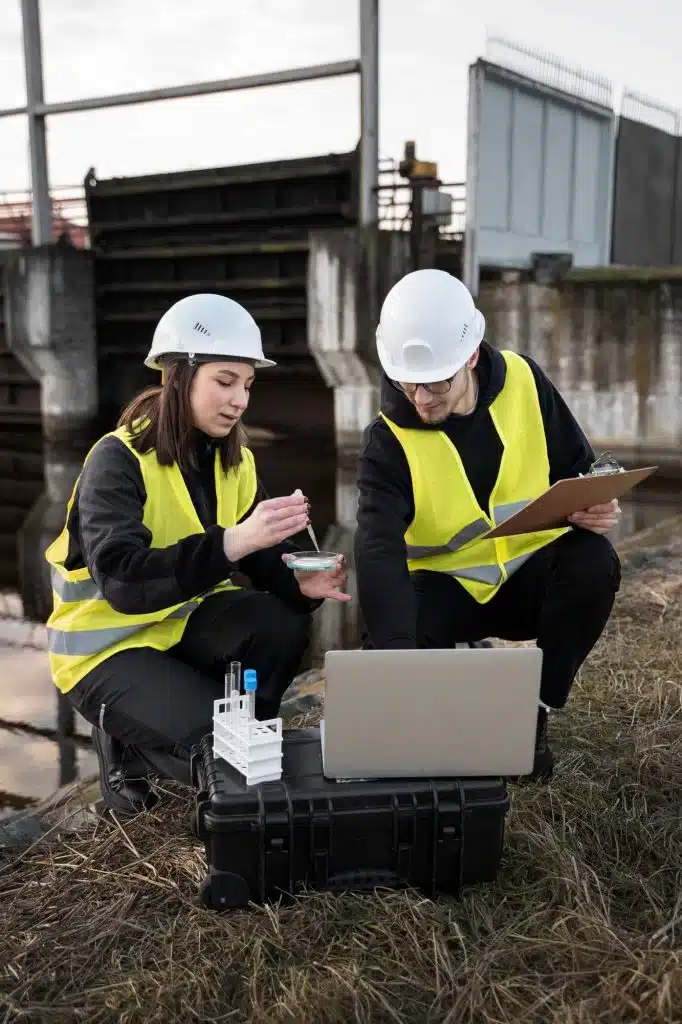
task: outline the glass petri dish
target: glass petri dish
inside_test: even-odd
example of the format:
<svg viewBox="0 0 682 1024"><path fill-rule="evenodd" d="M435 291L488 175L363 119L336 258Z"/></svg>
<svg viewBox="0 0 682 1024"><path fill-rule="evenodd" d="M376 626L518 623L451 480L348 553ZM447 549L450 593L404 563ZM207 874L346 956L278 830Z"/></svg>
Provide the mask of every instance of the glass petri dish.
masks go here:
<svg viewBox="0 0 682 1024"><path fill-rule="evenodd" d="M286 563L290 569L298 571L320 571L332 569L337 566L339 558L339 554L325 551L318 552L314 551L297 552L288 556Z"/></svg>

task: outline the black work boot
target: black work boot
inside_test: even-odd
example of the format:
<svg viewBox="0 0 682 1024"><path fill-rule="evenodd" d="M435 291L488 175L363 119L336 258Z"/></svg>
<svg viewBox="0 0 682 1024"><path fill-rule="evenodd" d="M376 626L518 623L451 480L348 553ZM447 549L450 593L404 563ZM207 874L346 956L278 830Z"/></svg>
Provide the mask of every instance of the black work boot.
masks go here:
<svg viewBox="0 0 682 1024"><path fill-rule="evenodd" d="M554 754L548 743L548 711L542 705L538 709L533 766L530 774L521 776L508 776L508 781L514 783L529 781L547 782L552 777L554 764Z"/></svg>
<svg viewBox="0 0 682 1024"><path fill-rule="evenodd" d="M539 781L547 781L552 777L554 765L554 754L548 743L548 723L549 715L546 709L541 706L538 710L533 768L531 774L528 778Z"/></svg>
<svg viewBox="0 0 682 1024"><path fill-rule="evenodd" d="M113 738L97 727L93 727L92 734L93 745L98 757L100 787L105 807L123 817L131 817L146 810L150 810L159 801L146 778L127 778L124 768L121 745Z"/></svg>

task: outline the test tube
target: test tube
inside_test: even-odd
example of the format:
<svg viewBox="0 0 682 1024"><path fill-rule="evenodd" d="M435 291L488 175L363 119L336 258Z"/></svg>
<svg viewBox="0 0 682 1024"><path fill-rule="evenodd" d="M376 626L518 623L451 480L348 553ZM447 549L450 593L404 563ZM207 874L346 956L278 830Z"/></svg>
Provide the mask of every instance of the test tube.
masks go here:
<svg viewBox="0 0 682 1024"><path fill-rule="evenodd" d="M253 669L247 669L244 673L244 688L246 696L245 700L248 720L255 721L255 695L257 688L257 672Z"/></svg>
<svg viewBox="0 0 682 1024"><path fill-rule="evenodd" d="M240 690L241 678L241 663L238 661L232 661L230 664L230 671L232 682L232 688L238 691Z"/></svg>
<svg viewBox="0 0 682 1024"><path fill-rule="evenodd" d="M241 663L238 661L231 661L229 671L230 678L231 712L231 722L230 724L233 729L237 729L239 722L239 701L241 673Z"/></svg>

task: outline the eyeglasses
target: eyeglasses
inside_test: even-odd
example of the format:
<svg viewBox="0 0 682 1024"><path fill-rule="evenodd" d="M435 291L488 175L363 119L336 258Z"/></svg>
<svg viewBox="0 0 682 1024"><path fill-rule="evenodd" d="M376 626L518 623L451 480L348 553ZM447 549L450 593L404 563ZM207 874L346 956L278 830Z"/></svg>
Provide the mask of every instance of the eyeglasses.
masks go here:
<svg viewBox="0 0 682 1024"><path fill-rule="evenodd" d="M409 396L414 396L418 388L421 387L426 391L435 395L445 395L451 388L454 377L445 380L427 383L418 384L393 381L394 386Z"/></svg>

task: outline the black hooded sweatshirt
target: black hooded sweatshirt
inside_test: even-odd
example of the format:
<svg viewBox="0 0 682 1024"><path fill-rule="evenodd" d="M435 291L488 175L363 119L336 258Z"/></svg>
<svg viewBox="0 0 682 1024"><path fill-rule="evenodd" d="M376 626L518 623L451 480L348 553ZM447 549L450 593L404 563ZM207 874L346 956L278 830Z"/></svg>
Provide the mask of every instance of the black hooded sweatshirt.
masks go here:
<svg viewBox="0 0 682 1024"><path fill-rule="evenodd" d="M371 645L377 648L410 649L416 646L416 602L408 571L404 535L415 514L411 476L401 443L379 416L366 429L358 462L359 499L355 551L359 601ZM505 384L506 364L500 352L483 342L478 365L479 394L475 410L467 415L452 415L442 424L424 424L403 392L384 377L381 388L381 411L400 427L444 431L457 450L480 506L487 510L500 465L502 446L488 409ZM557 389L533 360L523 355L535 379L546 434L551 483L586 472L595 458L590 445Z"/></svg>
<svg viewBox="0 0 682 1024"><path fill-rule="evenodd" d="M296 611L306 613L318 607L323 602L308 599L301 593L293 573L282 561L282 553L298 550L292 541L252 553L234 564L226 558L223 547L224 529L217 524L217 499L214 473L215 441L197 430L195 440L196 469L182 472L192 501L204 530L165 548L151 548L151 533L143 523L146 492L138 459L116 436L108 435L98 442L83 468L68 522L69 546L65 567L70 571L86 566L106 601L118 612L131 615L152 613L189 600L225 580L237 571L246 575L254 588L274 594ZM260 479L254 501L241 520L249 516L257 503L269 497Z"/></svg>

